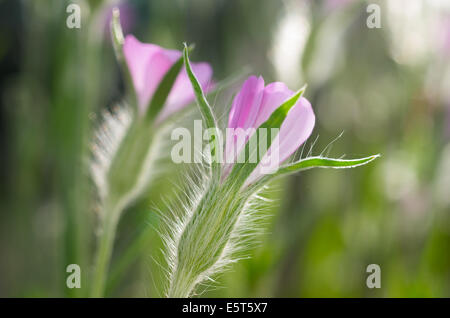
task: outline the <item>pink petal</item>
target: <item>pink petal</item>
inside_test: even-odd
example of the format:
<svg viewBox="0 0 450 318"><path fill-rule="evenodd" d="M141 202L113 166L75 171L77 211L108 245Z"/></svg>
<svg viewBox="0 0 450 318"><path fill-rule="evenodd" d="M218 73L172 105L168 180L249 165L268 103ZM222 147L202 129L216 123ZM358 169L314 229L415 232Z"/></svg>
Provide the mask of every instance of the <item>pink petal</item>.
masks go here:
<svg viewBox="0 0 450 318"><path fill-rule="evenodd" d="M261 103L260 109L255 123L255 127L258 127L267 120L274 111L284 102L295 93L289 89L284 83L280 82L274 82L267 85L264 89L263 97Z"/></svg>
<svg viewBox="0 0 450 318"><path fill-rule="evenodd" d="M145 112L152 97L163 78L174 62L168 58L166 54L162 51L161 51L154 54L150 59L147 65L146 70L144 83L144 87L138 91L139 106L141 113Z"/></svg>
<svg viewBox="0 0 450 318"><path fill-rule="evenodd" d="M137 92L142 91L145 86L146 70L146 66L153 55L161 50L158 46L151 44L146 44L142 43L136 39L133 35L127 35L125 39L123 48L125 59L127 63L133 82L135 88Z"/></svg>
<svg viewBox="0 0 450 318"><path fill-rule="evenodd" d="M307 99L302 97L292 109L289 112L281 127L278 135L270 148L263 158L258 166L252 173L246 181L246 185L251 184L264 174L274 173L279 166L279 165L295 152L308 138L311 134L315 124L315 116L310 103ZM268 163L264 170L261 164L265 162ZM270 157L278 159L270 161Z"/></svg>
<svg viewBox="0 0 450 318"><path fill-rule="evenodd" d="M133 83L137 94L140 111L144 112L154 92L165 74L177 59L181 56L181 52L174 50L167 50L153 44L142 43L136 39L133 35L127 35L125 41L123 49L126 61L129 68Z"/></svg>
<svg viewBox="0 0 450 318"><path fill-rule="evenodd" d="M283 83L279 82L275 82L263 87L263 79L251 76L243 85L241 90L235 98L230 113L228 126L231 128L247 128L252 127L256 129L269 118L272 113L284 102L295 93ZM301 98L291 110L282 125L279 134L270 148L263 158L258 166L248 179L247 184L256 180L263 174L272 173L278 168L280 163L287 159L310 135L314 126L315 117L310 104L305 98ZM245 144L236 145L237 139L227 138L227 142L225 156L225 163L236 160L236 156L243 148ZM224 177L230 172L233 164L225 164L224 171ZM233 153L233 146L237 148L236 153Z"/></svg>
<svg viewBox="0 0 450 318"><path fill-rule="evenodd" d="M190 103L196 98L190 81L184 67L176 79L167 99L166 104L158 117L158 121L163 120L173 113L179 110ZM201 85L204 92L210 91L213 86L211 82L213 72L211 66L207 63L191 63L192 69Z"/></svg>
<svg viewBox="0 0 450 318"><path fill-rule="evenodd" d="M234 99L232 105L229 116L228 128L232 128L235 129L235 134L240 132L236 129L240 128L244 130L243 132L249 128L254 128L255 122L259 112L264 89L264 81L262 77L250 76L243 84L241 89ZM248 138L242 139L235 135L231 138L227 138L225 152L225 163L235 162L237 156L245 145ZM226 175L230 170L232 165L226 165L224 170ZM238 141L242 141L238 145Z"/></svg>
<svg viewBox="0 0 450 318"><path fill-rule="evenodd" d="M243 84L239 93L235 97L230 112L228 126L230 128L241 128L246 129L250 127L254 127L254 123L258 114L264 87L264 81L262 77L250 76Z"/></svg>

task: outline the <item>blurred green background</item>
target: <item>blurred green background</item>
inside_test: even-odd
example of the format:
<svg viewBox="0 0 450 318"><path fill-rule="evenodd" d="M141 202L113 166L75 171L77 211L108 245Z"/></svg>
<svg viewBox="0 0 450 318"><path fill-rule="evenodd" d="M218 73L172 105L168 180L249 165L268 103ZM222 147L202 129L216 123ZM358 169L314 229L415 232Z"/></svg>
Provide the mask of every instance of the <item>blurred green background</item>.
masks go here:
<svg viewBox="0 0 450 318"><path fill-rule="evenodd" d="M284 81L293 90L308 82L306 95L315 109L317 123L305 151L317 140L311 152L318 155L329 143L343 132L343 136L332 145L330 156L360 157L381 152L383 157L367 166L350 170L311 170L274 184L268 196L274 200L257 246L249 252L250 258L241 261L218 278L218 283L204 289L202 296L229 297L450 297L450 1L388 0L381 1L335 0L320 1L296 0L195 0L189 1L137 0L119 1L125 33L134 33L141 41L155 43L168 48L181 49L184 41L197 44L191 59L211 62L215 80L219 81L248 67L253 74L262 75L267 82ZM96 217L96 195L87 168L90 141L97 126L99 111L116 106L123 96L124 86L114 57L107 26L113 1L32 1L0 0L0 150L0 297L86 297L95 249ZM168 161L166 174L150 188L145 198L128 209L120 224L107 289L108 297L159 297L164 283L161 244L156 231L160 226L155 206L161 208L177 194L173 183L179 183L189 167L172 167ZM224 117L241 80L214 96L215 111ZM66 265L78 263L82 271L82 289L67 289L66 284ZM71 3L80 4L82 17L81 29L68 29L66 6ZM369 289L366 285L366 266L377 263L381 269L381 289ZM366 27L368 3L378 4L381 9L381 29Z"/></svg>

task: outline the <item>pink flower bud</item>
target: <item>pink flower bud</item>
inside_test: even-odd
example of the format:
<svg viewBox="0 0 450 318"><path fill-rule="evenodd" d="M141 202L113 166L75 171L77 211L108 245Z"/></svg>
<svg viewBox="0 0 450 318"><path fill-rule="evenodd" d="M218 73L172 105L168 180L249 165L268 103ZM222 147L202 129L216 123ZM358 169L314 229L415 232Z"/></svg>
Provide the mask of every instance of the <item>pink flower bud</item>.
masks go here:
<svg viewBox="0 0 450 318"><path fill-rule="evenodd" d="M240 91L236 96L233 101L229 116L228 127L235 129L240 128L246 130L250 128L256 129L269 118L272 113L284 102L294 94L284 83L278 82L271 83L265 86L263 77L250 76L244 83ZM262 159L260 163L247 180L247 184L256 180L262 175L261 162L270 162L270 156L276 155L277 160L276 165L282 163L300 147L305 142L312 132L315 122L315 116L310 103L306 98L301 97L298 101L289 111L280 129L279 133ZM226 163L232 162L243 148L245 144L236 145L237 135L226 141L225 158ZM225 174L229 173L232 165L228 165L225 169Z"/></svg>

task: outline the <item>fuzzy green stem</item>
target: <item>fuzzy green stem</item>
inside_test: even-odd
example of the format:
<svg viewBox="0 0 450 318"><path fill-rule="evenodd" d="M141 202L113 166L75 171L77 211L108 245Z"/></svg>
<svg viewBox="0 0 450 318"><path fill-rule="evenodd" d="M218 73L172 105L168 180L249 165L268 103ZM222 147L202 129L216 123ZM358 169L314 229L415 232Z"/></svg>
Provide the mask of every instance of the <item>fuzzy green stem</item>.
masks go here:
<svg viewBox="0 0 450 318"><path fill-rule="evenodd" d="M203 198L196 210L187 224L176 246L177 263L171 278L169 289L167 297L189 297L192 293L199 282L209 277L209 273L213 273L215 267L220 259L224 249L228 243L235 224L242 210L242 204L246 199L242 200L231 193L224 192L220 186L213 184Z"/></svg>
<svg viewBox="0 0 450 318"><path fill-rule="evenodd" d="M170 287L167 296L170 298L186 298L190 296L192 291L195 286L195 277L191 274L184 270L177 269L175 273L174 272L173 283Z"/></svg>
<svg viewBox="0 0 450 318"><path fill-rule="evenodd" d="M121 210L116 208L109 211L106 211L111 213L105 217L105 222L104 227L98 241L98 244L96 256L96 261L94 271L93 282L91 292L91 297L103 297L104 293L109 266L112 254L115 236L118 221L117 212Z"/></svg>

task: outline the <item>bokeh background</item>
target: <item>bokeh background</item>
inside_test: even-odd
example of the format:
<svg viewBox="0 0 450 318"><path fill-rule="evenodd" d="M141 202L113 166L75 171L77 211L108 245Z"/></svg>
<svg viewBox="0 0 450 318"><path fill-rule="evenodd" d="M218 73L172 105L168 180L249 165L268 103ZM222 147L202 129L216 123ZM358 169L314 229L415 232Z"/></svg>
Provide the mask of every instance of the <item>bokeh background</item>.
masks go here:
<svg viewBox="0 0 450 318"><path fill-rule="evenodd" d="M381 153L381 158L367 166L350 170L311 170L275 183L268 195L273 200L259 244L249 252L250 258L241 261L218 278L218 283L205 289L202 296L231 297L450 297L450 2L446 0L386 0L382 1L336 0L315 1L301 0L188 0L118 1L125 33L134 33L141 41L156 43L167 48L181 49L184 41L197 44L191 59L211 62L216 81L241 73L244 68L264 77L266 82L283 81L293 90L308 82L307 96L316 112L317 123L305 151L317 140L311 152L317 154L342 133L330 150L330 156L351 158ZM0 297L86 297L95 249L96 227L95 191L87 171L90 142L101 110L113 107L123 98L124 86L114 57L107 26L113 1L34 1L0 0ZM153 207L163 205L177 194L173 183L179 183L188 167L169 168L163 178L156 182L145 197L128 209L120 224L107 289L108 297L159 297L164 280L157 229L160 221ZM231 97L243 80L239 79L214 97L215 112L225 115ZM82 270L82 289L66 289L66 265L78 263ZM66 28L66 8L69 3L80 4L82 16L81 29ZM373 263L381 266L381 289L367 289L366 266ZM369 29L366 25L368 3L378 4L381 9L381 28Z"/></svg>

